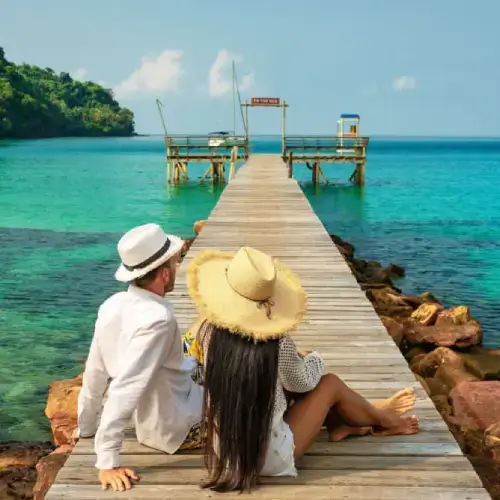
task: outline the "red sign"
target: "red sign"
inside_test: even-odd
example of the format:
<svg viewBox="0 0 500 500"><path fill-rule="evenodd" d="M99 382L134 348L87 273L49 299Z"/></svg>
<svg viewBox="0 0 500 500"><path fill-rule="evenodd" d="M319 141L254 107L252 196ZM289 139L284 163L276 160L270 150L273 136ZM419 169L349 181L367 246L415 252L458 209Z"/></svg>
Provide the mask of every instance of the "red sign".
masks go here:
<svg viewBox="0 0 500 500"><path fill-rule="evenodd" d="M280 98L272 98L256 97L252 97L251 102L252 106L279 106L280 104Z"/></svg>

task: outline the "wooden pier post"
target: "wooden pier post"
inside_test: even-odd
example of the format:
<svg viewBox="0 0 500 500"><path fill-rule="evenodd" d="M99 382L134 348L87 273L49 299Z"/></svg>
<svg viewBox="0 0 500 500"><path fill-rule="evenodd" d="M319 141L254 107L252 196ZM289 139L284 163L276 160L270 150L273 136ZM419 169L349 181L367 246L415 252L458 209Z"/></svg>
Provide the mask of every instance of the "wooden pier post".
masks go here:
<svg viewBox="0 0 500 500"><path fill-rule="evenodd" d="M236 164L238 156L238 147L234 146L231 153L231 162L229 176L228 182L230 182L233 178L235 174L236 170Z"/></svg>
<svg viewBox="0 0 500 500"><path fill-rule="evenodd" d="M293 152L290 152L288 158L288 178L292 178L293 176Z"/></svg>
<svg viewBox="0 0 500 500"><path fill-rule="evenodd" d="M366 160L359 162L356 165L356 166L355 170L351 176L350 180L356 185L360 186L364 186L365 182L365 170Z"/></svg>
<svg viewBox="0 0 500 500"><path fill-rule="evenodd" d="M319 162L315 161L313 164L312 169L312 181L314 186L317 186L319 183L319 171L320 169Z"/></svg>

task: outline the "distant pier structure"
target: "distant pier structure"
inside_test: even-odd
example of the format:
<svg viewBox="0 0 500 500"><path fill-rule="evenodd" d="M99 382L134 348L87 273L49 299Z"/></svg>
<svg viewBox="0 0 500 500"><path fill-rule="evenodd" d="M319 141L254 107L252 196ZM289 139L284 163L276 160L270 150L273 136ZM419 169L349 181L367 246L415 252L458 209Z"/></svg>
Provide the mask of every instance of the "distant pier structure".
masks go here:
<svg viewBox="0 0 500 500"><path fill-rule="evenodd" d="M163 117L161 101L157 102L165 133L165 140L168 184L178 184L188 179L188 165L193 162L202 162L209 165L200 182L209 181L213 184L222 184L232 180L236 171L237 164L246 162L251 154L251 148L249 130L249 109L256 107L276 107L282 109L282 119L281 134L282 138L281 155L287 166L289 178L293 177L294 169L301 164L310 170L313 185L329 182L324 170L325 164L351 163L355 166L349 181L356 185L364 186L369 137L359 135L360 115L351 113L341 114L337 122L337 129L335 135L287 135L286 130L286 114L289 104L277 97L254 97L249 101L241 102L238 90L238 97L244 130L244 134L238 135L235 129L235 111L233 111L233 132L220 131L205 135L176 135L168 134ZM236 90L233 90L233 109L234 105ZM229 166L229 174L226 181L226 172Z"/></svg>
<svg viewBox="0 0 500 500"><path fill-rule="evenodd" d="M360 115L347 113L341 115L337 123L337 135L312 135L308 136L284 135L283 140L283 160L287 163L289 177L293 177L293 171L295 163L304 163L311 171L313 185L319 184L321 179L328 184L328 179L322 167L325 164L354 163L354 170L349 180L355 185L365 185L365 169L367 161L367 152L369 137L359 135L359 129Z"/></svg>

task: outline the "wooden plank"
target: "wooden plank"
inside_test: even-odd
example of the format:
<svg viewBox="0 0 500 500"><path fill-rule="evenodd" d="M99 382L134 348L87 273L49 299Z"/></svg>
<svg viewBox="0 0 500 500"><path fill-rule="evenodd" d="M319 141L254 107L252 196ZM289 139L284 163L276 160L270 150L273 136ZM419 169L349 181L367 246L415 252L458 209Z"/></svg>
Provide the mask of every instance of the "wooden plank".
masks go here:
<svg viewBox="0 0 500 500"><path fill-rule="evenodd" d="M353 388L372 401L380 401L406 386L416 387L417 401L413 412L421 418L421 432L411 436L374 437L366 436L332 444L324 431L297 464L300 470L298 477L262 478L263 485L250 496L261 499L328 499L387 500L439 498L443 500L476 500L489 498L478 478L431 401L417 381L336 247L295 181L287 178L287 169L278 156L252 156L224 191L200 234L195 240L178 273L176 288L171 297L181 330L186 332L198 316L186 288L185 275L188 264L198 252L208 249L235 250L244 245L254 246L278 258L298 274L308 295L308 312L304 321L292 335L302 350L319 350L323 355L326 370L337 374ZM126 492L104 492L97 486L93 439L80 439L46 498L50 500L115 498L157 500L162 499L213 498L214 493L199 488L198 484L204 476L202 455L199 450L169 455L137 443L134 429L127 429L121 454L123 465L135 468L142 476L140 484ZM225 499L242 498L237 494L224 494Z"/></svg>
<svg viewBox="0 0 500 500"><path fill-rule="evenodd" d="M318 470L404 470L408 469L424 471L435 471L439 470L454 471L470 471L470 464L459 456L382 456L376 455L354 456L321 456L307 455L297 460L297 467L301 470L309 469ZM204 464L204 456L200 454L181 455L177 454L172 455L162 454L153 455L125 455L123 461L123 465L137 470L138 474L140 468L151 467L192 468L202 468ZM85 467L91 469L95 464L95 455L77 455L70 455L64 466L74 469Z"/></svg>
<svg viewBox="0 0 500 500"><path fill-rule="evenodd" d="M354 472L343 469L324 469L320 470L308 469L301 470L296 478L284 477L261 477L259 483L269 485L281 485L285 484L304 485L359 486L396 486L400 487L417 484L422 487L476 488L481 486L481 482L473 470L450 471L446 470L426 470L424 474L421 470L409 468L404 470L390 468L373 470L358 469ZM169 466L154 465L150 467L145 467L138 471L141 485L167 484L172 485L197 485L206 480L208 476L205 468L173 468ZM81 484L96 484L96 470L89 467L82 468L78 467L65 466L59 474L60 481L64 483Z"/></svg>
<svg viewBox="0 0 500 500"><path fill-rule="evenodd" d="M337 443L317 441L310 447L307 453L309 455L340 456L354 456L375 455L386 456L391 455L412 456L431 456L462 455L457 443L453 442L438 443L434 442L419 442L416 435L401 442L396 442L380 438L378 441L367 441L362 438L352 439ZM134 438L126 438L123 444L122 455L128 455L159 454L158 450L141 445ZM93 454L93 440L80 440L72 453L83 455ZM464 462L468 461L464 457ZM424 432L419 434L423 436Z"/></svg>
<svg viewBox="0 0 500 500"><path fill-rule="evenodd" d="M427 487L418 487L410 486L404 487L382 486L377 487L352 485L348 486L283 485L255 489L249 496L263 500L278 500L282 499L307 500L405 500L492 500L484 488ZM212 499L218 495L211 491L202 489L198 486L188 485L175 486L171 485L139 485L130 490L122 492L102 491L98 485L61 485L53 485L45 500L97 500L104 499L117 500L121 499L132 500L182 500L195 498L204 499ZM224 500L241 500L241 493L223 493Z"/></svg>

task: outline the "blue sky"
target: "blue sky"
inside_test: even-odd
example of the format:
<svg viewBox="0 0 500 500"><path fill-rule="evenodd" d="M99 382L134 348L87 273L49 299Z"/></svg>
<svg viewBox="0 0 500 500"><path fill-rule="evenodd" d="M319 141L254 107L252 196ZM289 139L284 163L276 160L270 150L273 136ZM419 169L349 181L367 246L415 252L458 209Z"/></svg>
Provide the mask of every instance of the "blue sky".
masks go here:
<svg viewBox="0 0 500 500"><path fill-rule="evenodd" d="M0 0L0 45L5 48L7 58L16 62L27 62L104 83L115 90L119 102L134 110L138 133L161 133L161 126L155 104L156 96L163 100L168 128L174 133L202 133L232 129L232 107L230 87L230 62L234 57L244 99L253 96L280 97L290 103L287 124L289 133L334 133L338 115L344 111L361 114L360 132L367 134L427 135L500 135L500 28L500 0L419 0L365 0L353 1L321 0L253 0L249 2L222 0L84 0ZM254 133L280 133L280 110L259 108L250 110L250 131Z"/></svg>

